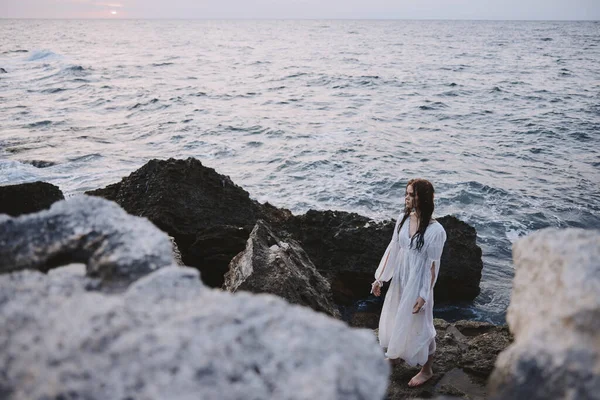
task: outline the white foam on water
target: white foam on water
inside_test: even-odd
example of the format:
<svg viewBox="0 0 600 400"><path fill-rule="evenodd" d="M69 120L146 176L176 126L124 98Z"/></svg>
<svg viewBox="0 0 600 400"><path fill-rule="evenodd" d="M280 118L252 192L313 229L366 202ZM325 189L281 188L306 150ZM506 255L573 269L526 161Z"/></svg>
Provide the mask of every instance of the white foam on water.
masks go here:
<svg viewBox="0 0 600 400"><path fill-rule="evenodd" d="M34 50L29 53L26 57L26 61L39 61L44 60L44 61L61 59L63 57L60 55L55 53L50 50L46 49L41 49L43 50Z"/></svg>
<svg viewBox="0 0 600 400"><path fill-rule="evenodd" d="M7 160L0 160L0 185L12 185L24 183L33 182L44 179L44 176L41 174L39 169L31 165L22 163L17 161Z"/></svg>

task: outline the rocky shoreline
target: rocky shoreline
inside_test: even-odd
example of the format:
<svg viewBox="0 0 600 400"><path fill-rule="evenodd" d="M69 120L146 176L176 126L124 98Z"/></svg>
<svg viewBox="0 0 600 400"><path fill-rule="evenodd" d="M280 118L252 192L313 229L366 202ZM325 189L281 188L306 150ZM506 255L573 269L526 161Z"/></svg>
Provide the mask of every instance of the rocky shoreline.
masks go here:
<svg viewBox="0 0 600 400"><path fill-rule="evenodd" d="M212 287L222 287L231 259L246 248L246 241L260 218L283 239L297 240L317 269L331 284L334 298L337 304L348 304L365 297L373 279L374 270L391 238L395 220L377 222L358 214L335 211L309 211L303 215L296 216L286 209L276 207L268 203L262 204L250 198L248 193L225 176L203 165L197 159L189 158L185 160L153 160L120 181L105 188L86 192L116 202L130 214L145 217L176 240L185 264L196 268L201 272L203 282ZM471 301L478 295L482 269L481 250L477 245L475 229L453 217L438 218L446 230L449 238L442 257L443 267L435 291L436 301Z"/></svg>
<svg viewBox="0 0 600 400"><path fill-rule="evenodd" d="M7 319L0 344L0 371L0 393L10 399L55 397L69 391L83 398L115 398L135 394L145 398L185 398L185 393L203 393L206 398L282 398L397 399L443 395L474 399L503 398L512 381L493 367L499 354L512 344L515 329L472 321L448 322L436 319L437 343L434 378L420 388L410 389L405 384L418 370L405 366L384 364L374 333L350 328L338 319L342 318L353 327L375 329L379 311L357 312L352 304L367 297L373 272L390 239L395 220L377 222L354 213L311 210L300 216L267 203L261 205L227 177L191 158L186 160L152 160L119 182L65 201L59 189L43 182L0 187L0 316ZM451 216L437 218L449 233L435 294L436 302L471 301L478 295L482 266L475 229ZM63 318L71 313L78 314L72 323L96 327L85 336L71 337L74 343L54 369L58 349L66 345L58 335L64 333ZM184 343L197 344L191 332L196 332L208 342L193 355L207 363L208 354L228 359L207 367L198 367L196 359L181 355L178 349ZM235 354L238 344L219 341L219 337L230 337L256 350L249 355ZM127 378L94 375L97 367L119 369ZM108 366L101 359L121 347L127 354ZM153 364L154 372L130 369L128 362ZM161 346L166 349L164 366L150 356ZM249 314L259 318L262 306L269 312L238 332ZM57 268L72 263L85 263L85 273L73 274L73 267ZM41 343L36 331L40 326L49 331L49 341ZM219 316L218 303L230 304L230 317ZM74 355L90 341L97 343L92 351ZM68 375L75 366L88 372L86 377ZM40 378L50 374L57 383L50 387ZM34 360L46 360L33 369L27 366ZM328 342L333 332L340 337L339 343ZM216 385L213 393L204 388L208 381ZM123 322L113 325L106 312ZM330 365L335 371L319 371L322 365ZM293 363L278 376L278 367ZM43 303L46 295L50 300L33 310L31 305ZM319 385L322 380L343 383ZM90 358L103 365L87 365ZM182 333L169 334L176 325ZM153 387L156 378L166 383ZM124 331L129 341L120 343ZM147 327L138 327L130 317ZM247 342L243 333L252 331ZM52 307L65 311L56 315ZM33 381L33 389L22 386ZM307 378L319 383L309 386Z"/></svg>

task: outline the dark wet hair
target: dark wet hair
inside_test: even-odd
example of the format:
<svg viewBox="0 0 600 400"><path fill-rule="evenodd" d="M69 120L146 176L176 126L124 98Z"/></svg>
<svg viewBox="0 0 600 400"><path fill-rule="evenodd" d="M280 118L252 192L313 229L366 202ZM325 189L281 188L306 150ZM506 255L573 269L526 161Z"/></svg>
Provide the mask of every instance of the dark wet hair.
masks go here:
<svg viewBox="0 0 600 400"><path fill-rule="evenodd" d="M417 201L416 207L419 211L420 217L418 230L411 239L410 248L412 248L414 240L416 239L416 249L420 251L424 245L424 236L434 210L434 189L432 184L428 181L424 179L412 179L407 183L406 188L412 185ZM411 209L406 209L402 220L397 231L399 232L407 218L410 216Z"/></svg>

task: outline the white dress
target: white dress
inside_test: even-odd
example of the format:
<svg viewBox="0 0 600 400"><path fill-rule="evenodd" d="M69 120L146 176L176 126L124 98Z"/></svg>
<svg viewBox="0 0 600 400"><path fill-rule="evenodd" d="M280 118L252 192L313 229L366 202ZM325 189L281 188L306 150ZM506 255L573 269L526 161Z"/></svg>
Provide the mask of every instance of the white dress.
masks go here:
<svg viewBox="0 0 600 400"><path fill-rule="evenodd" d="M404 214L399 214L392 239L383 256L374 278L380 281L392 281L386 295L379 323L379 343L387 351L386 356L391 359L400 358L412 366L425 364L429 355L435 351L435 337L436 333L433 323L433 285L431 285L431 266L435 261L435 280L437 281L440 265L440 259L446 238L446 232L440 223L432 221L425 232L424 243L422 250L416 250L416 237L413 243L413 249L409 248L410 244L410 218L406 219L399 233L398 228ZM412 310L418 297L422 297L426 302L419 313L413 315Z"/></svg>

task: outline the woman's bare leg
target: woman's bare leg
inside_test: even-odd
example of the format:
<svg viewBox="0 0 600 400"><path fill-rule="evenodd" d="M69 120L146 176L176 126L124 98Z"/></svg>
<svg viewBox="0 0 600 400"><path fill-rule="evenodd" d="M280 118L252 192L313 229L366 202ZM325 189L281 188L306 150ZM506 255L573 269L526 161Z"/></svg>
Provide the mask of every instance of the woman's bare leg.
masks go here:
<svg viewBox="0 0 600 400"><path fill-rule="evenodd" d="M408 384L409 387L415 387L423 385L427 381L433 376L433 372L432 368L434 356L433 353L429 355L427 362L423 366L419 373L410 380Z"/></svg>

